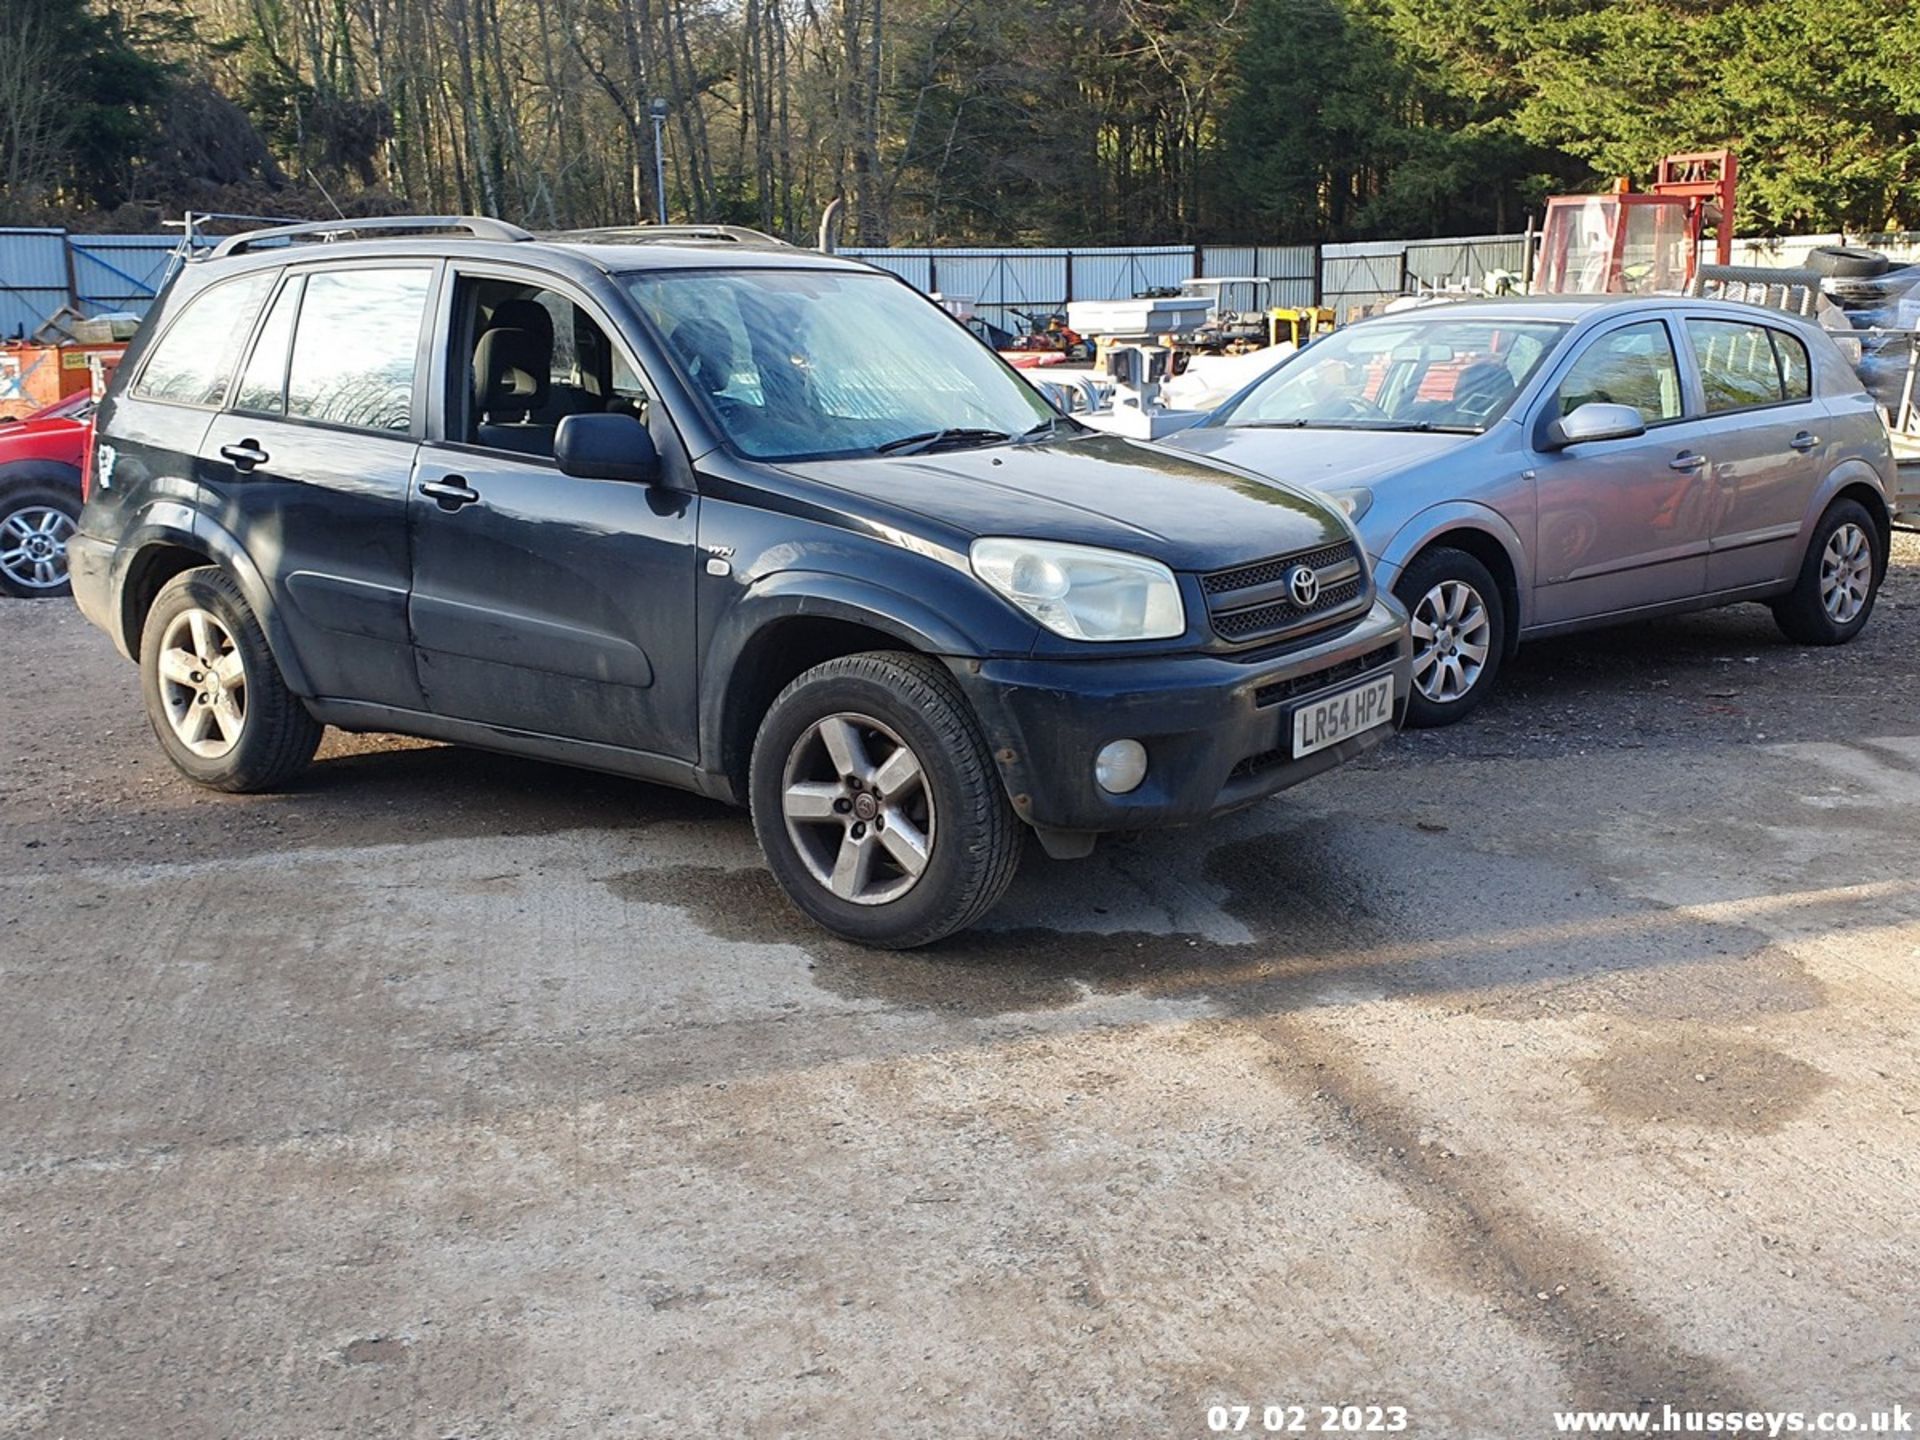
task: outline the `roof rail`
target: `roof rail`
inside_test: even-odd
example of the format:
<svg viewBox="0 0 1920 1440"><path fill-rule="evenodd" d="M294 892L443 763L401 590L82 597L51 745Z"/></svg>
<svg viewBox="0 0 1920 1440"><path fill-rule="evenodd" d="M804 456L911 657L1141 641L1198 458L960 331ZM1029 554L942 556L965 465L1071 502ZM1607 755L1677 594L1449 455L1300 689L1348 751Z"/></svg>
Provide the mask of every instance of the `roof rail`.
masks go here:
<svg viewBox="0 0 1920 1440"><path fill-rule="evenodd" d="M529 232L514 224L489 217L461 216L391 216L298 223L246 232L220 241L210 253L209 258L219 258L276 242L310 241L323 243L388 234L463 233L479 239L519 242L533 239Z"/></svg>
<svg viewBox="0 0 1920 1440"><path fill-rule="evenodd" d="M792 248L787 242L764 232L744 227L720 224L647 224L649 225L597 227L545 233L540 238L566 243L601 244L680 243L723 243L767 247Z"/></svg>

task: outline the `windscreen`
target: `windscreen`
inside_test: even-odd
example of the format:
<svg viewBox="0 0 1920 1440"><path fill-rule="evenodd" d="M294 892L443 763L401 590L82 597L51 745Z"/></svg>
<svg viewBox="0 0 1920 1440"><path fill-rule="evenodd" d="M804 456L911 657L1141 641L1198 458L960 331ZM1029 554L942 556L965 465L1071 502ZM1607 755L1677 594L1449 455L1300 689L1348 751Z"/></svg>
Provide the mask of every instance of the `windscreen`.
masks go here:
<svg viewBox="0 0 1920 1440"><path fill-rule="evenodd" d="M625 277L629 290L692 389L731 444L745 455L764 460L795 460L1004 443L1046 429L1059 417L1031 386L928 301L900 283L883 275L809 269L661 270Z"/></svg>
<svg viewBox="0 0 1920 1440"><path fill-rule="evenodd" d="M1567 327L1555 322L1448 318L1442 313L1416 313L1341 330L1307 347L1223 411L1215 423L1246 426L1418 430L1479 433L1500 417L1542 361L1562 339Z"/></svg>

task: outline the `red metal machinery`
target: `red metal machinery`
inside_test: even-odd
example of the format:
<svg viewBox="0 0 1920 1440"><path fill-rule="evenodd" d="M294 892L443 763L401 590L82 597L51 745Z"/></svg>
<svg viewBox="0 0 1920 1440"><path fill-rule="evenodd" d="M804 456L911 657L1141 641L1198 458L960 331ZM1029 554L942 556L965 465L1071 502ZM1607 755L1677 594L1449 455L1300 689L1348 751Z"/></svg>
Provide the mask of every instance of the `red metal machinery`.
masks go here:
<svg viewBox="0 0 1920 1440"><path fill-rule="evenodd" d="M1670 155L1660 161L1652 190L1636 193L1624 178L1610 194L1549 198L1532 288L1535 293L1642 293L1683 291L1697 275L1708 228L1713 229L1714 264L1730 264L1738 166L1732 150Z"/></svg>

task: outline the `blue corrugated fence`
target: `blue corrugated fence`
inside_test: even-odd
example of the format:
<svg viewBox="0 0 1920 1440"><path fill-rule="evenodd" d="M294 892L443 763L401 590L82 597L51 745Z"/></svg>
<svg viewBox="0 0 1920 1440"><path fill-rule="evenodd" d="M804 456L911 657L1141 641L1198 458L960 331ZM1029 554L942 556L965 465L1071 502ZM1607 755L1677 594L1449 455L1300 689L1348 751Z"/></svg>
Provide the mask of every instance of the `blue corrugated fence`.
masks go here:
<svg viewBox="0 0 1920 1440"><path fill-rule="evenodd" d="M60 229L0 228L0 339L28 338L65 306L88 316L121 311L144 314L164 279L178 237L162 235L75 235Z"/></svg>

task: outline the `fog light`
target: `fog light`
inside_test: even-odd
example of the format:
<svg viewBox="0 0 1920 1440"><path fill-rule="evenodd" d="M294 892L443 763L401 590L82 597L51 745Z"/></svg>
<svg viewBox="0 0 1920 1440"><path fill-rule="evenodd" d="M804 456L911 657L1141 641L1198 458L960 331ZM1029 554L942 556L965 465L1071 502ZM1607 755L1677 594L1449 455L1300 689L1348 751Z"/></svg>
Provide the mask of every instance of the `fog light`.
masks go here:
<svg viewBox="0 0 1920 1440"><path fill-rule="evenodd" d="M1098 752L1095 762L1095 776L1100 787L1110 793L1123 794L1133 791L1143 782L1147 768L1147 755L1143 745L1135 739L1122 739L1107 744Z"/></svg>

